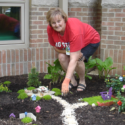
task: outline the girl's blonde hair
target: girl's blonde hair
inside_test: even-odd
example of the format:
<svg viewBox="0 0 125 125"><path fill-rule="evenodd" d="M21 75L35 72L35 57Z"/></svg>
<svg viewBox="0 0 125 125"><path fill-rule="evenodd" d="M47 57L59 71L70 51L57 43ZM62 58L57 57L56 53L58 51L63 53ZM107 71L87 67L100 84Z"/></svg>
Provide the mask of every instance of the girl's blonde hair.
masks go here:
<svg viewBox="0 0 125 125"><path fill-rule="evenodd" d="M46 19L50 26L51 26L51 19L55 17L56 15L60 15L65 21L66 22L68 18L67 15L62 9L58 8L53 8L51 9L47 12Z"/></svg>

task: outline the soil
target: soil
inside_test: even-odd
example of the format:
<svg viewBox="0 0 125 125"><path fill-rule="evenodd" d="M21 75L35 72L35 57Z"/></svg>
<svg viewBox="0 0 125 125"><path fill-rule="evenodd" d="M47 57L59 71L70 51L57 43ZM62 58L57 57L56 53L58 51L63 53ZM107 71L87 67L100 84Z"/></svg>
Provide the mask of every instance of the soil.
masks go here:
<svg viewBox="0 0 125 125"><path fill-rule="evenodd" d="M61 116L63 109L62 105L61 105L54 100L52 99L48 101L43 100L43 99L39 101L34 103L34 102L30 100L30 97L26 99L23 101L19 99L17 99L18 94L17 93L18 90L23 89L27 87L28 75L22 75L18 76L13 76L1 77L0 79L0 83L4 82L5 81L11 81L11 86L10 84L9 88L12 92L9 93L3 92L0 93L0 125L24 125L19 118L19 114L22 113L26 112L30 112L36 115L34 107L38 105L41 106L41 111L37 116L37 122L33 121L32 124L43 125L63 125ZM125 114L123 113L119 113L118 115L118 107L115 103L114 105L106 107L102 107L96 106L98 107L87 106L80 108L76 109L75 111L77 120L79 125L124 125L125 123ZM77 92L75 88L70 91L73 93L69 93L66 97L61 97L70 103L77 103L80 98L95 96L100 95L99 92L105 91L109 89L107 88L103 78L99 80L98 76L93 76L92 80L86 79L86 82L87 86L84 92ZM42 78L46 74L42 73L39 75L39 79L42 83L42 85L49 86L50 80L46 80ZM61 83L56 83L58 84L53 84L52 83L51 88L57 88L61 89ZM16 117L15 119L10 119L9 116L12 113L14 113ZM111 111L109 110L113 107L117 108L115 110ZM76 82L79 82L78 78Z"/></svg>

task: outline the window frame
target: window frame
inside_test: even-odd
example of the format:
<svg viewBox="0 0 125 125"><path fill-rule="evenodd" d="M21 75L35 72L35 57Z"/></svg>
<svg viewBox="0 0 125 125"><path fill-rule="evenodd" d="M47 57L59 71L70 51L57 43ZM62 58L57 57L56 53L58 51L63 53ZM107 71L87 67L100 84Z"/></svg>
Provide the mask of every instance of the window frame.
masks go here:
<svg viewBox="0 0 125 125"><path fill-rule="evenodd" d="M12 40L0 41L0 50L7 49L22 48L28 48L29 46L29 0L0 0L0 6L11 6L11 5L16 7L17 6L21 7L21 39L19 40Z"/></svg>

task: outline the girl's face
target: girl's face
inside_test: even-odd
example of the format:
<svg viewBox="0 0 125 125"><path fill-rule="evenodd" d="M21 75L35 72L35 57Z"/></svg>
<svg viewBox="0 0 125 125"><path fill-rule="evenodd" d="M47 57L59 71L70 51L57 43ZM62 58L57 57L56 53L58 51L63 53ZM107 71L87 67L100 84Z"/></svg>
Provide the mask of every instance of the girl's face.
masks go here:
<svg viewBox="0 0 125 125"><path fill-rule="evenodd" d="M64 35L66 25L65 20L59 15L57 15L51 19L51 25L54 30L58 32L62 35Z"/></svg>

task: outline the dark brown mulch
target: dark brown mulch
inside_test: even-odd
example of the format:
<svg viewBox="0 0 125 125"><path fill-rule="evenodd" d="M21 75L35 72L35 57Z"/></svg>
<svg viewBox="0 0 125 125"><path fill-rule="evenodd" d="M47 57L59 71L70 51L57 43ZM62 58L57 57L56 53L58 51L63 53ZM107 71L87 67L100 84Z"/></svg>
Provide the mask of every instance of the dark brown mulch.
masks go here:
<svg viewBox="0 0 125 125"><path fill-rule="evenodd" d="M28 98L23 101L16 98L18 96L17 92L19 89L23 89L27 87L26 82L27 84L27 75L22 75L18 76L14 76L2 77L0 79L0 83L6 81L11 81L11 84L9 88L13 91L10 93L6 93L4 92L0 93L0 125L25 125L20 121L19 117L19 113L30 112L31 112L35 115L36 115L35 110L34 111L35 106L39 105L42 107L41 111L38 115L37 122L33 121L34 124L41 125L63 125L62 120L60 116L63 110L63 109L62 105L61 105L52 99L53 100L47 101L43 100L43 99L35 103ZM125 114L122 113L118 114L118 108L117 104L112 106L106 107L96 107L88 106L81 108L79 108L75 110L76 116L77 122L78 120L79 125L124 125L125 123ZM78 102L78 99L81 98L99 95L99 91L100 92L108 90L104 82L104 79L99 79L98 76L93 76L93 79L91 80L86 79L87 86L85 91L83 92L77 92L76 89L72 89L72 95L71 93L67 96L65 97L61 97L70 103L74 103ZM41 73L39 79L42 83L42 85L48 86L50 81L51 80L47 80L43 79L44 73ZM9 119L9 115L13 112L16 116L16 119L12 120ZM61 84L59 83L51 86L51 88L55 87L57 88L61 88ZM112 107L116 106L116 110L112 111L110 111L111 107Z"/></svg>

